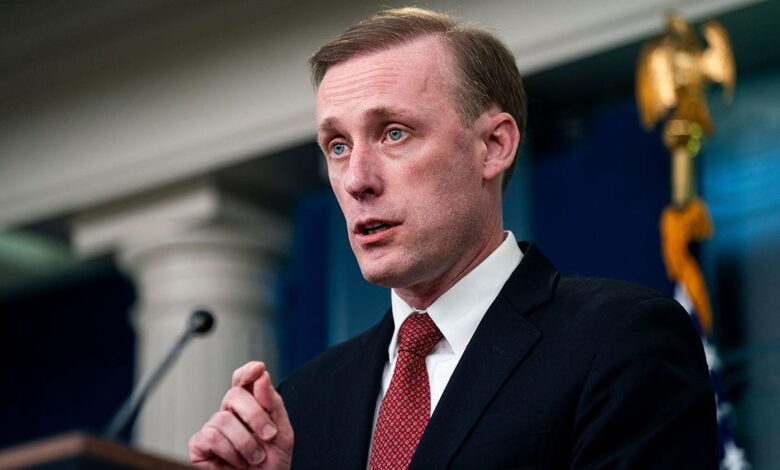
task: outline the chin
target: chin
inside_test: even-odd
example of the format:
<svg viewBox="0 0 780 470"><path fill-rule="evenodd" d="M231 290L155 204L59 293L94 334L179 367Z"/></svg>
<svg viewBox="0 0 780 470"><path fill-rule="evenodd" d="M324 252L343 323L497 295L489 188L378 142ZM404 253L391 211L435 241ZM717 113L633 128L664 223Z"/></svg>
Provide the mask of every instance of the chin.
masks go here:
<svg viewBox="0 0 780 470"><path fill-rule="evenodd" d="M393 266L381 265L378 263L361 263L359 262L361 273L365 280L373 284L388 288L406 287L405 286L409 277L408 270Z"/></svg>
<svg viewBox="0 0 780 470"><path fill-rule="evenodd" d="M379 271L375 270L365 270L361 269L361 272L365 280L370 283L373 284L388 288L392 288L396 287L396 277L384 272Z"/></svg>

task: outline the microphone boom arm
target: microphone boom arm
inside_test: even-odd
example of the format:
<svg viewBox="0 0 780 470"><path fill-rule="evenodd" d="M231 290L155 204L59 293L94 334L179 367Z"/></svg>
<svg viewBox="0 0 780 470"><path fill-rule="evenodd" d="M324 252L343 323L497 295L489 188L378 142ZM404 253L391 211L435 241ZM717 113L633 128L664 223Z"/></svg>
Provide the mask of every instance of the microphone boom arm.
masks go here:
<svg viewBox="0 0 780 470"><path fill-rule="evenodd" d="M103 436L110 439L117 439L119 435L125 428L134 424L134 419L138 411L151 391L157 384L167 370L171 366L186 344L194 335L207 333L213 326L214 322L213 314L205 310L197 310L191 314L188 320L187 328L168 352L160 363L145 377L139 383L111 420L105 429Z"/></svg>

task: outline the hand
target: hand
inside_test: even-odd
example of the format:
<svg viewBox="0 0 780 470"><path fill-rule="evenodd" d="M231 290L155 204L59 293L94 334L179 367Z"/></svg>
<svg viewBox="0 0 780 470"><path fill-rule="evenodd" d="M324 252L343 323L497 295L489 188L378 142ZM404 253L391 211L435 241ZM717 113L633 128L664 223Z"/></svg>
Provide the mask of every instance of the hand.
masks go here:
<svg viewBox="0 0 780 470"><path fill-rule="evenodd" d="M189 443L190 462L199 467L219 469L225 468L258 469L290 469L293 445L293 431L281 397L271 384L270 377L263 362L250 362L233 372L232 386L225 395L219 411L210 417L202 429L191 437Z"/></svg>

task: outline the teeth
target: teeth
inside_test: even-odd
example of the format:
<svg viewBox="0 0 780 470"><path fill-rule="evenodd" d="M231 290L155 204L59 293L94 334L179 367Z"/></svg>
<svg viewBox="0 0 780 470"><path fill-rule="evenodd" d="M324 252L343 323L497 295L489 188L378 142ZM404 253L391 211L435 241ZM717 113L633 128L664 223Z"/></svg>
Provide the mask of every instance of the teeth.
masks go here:
<svg viewBox="0 0 780 470"><path fill-rule="evenodd" d="M375 223L365 227L363 231L366 234L372 234L385 229L388 225L381 223Z"/></svg>

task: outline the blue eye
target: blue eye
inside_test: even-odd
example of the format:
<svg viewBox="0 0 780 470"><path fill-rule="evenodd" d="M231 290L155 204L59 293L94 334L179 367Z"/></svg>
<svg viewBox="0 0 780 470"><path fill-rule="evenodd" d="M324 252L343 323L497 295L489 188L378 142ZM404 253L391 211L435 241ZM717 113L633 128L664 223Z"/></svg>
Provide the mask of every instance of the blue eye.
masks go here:
<svg viewBox="0 0 780 470"><path fill-rule="evenodd" d="M387 134L390 140L395 141L402 139L406 132L400 129L391 129Z"/></svg>
<svg viewBox="0 0 780 470"><path fill-rule="evenodd" d="M338 156L343 155L346 151L346 145L344 144L334 144L332 148L332 152L333 154Z"/></svg>

